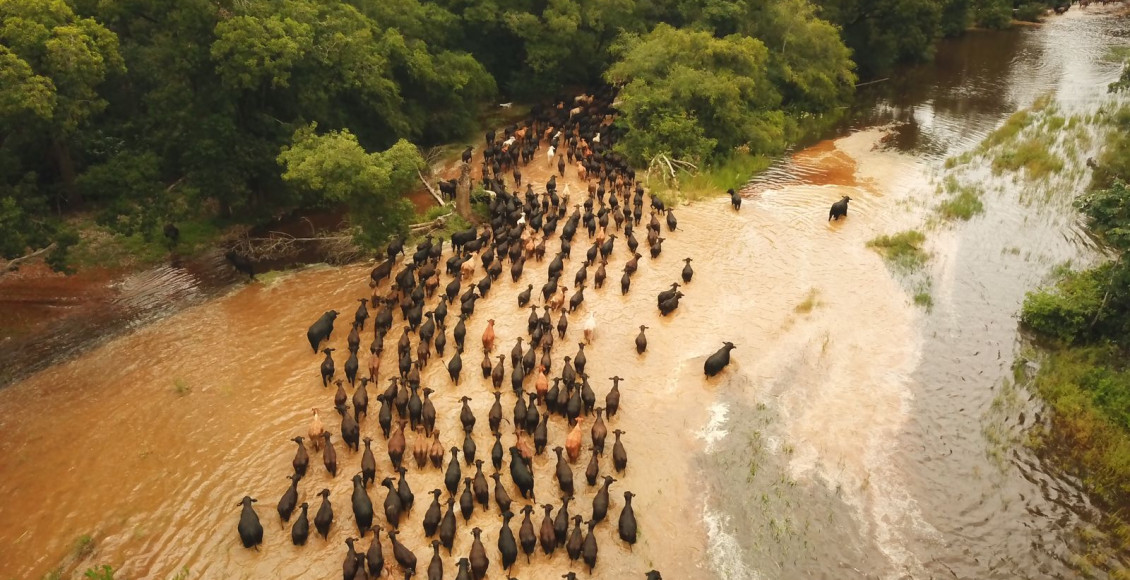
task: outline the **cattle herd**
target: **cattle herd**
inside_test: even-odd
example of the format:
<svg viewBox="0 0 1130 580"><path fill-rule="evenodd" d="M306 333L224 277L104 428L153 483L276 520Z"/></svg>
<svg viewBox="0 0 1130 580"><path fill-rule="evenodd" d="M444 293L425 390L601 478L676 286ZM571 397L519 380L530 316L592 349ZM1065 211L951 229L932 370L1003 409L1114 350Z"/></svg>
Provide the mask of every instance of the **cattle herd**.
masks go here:
<svg viewBox="0 0 1130 580"><path fill-rule="evenodd" d="M476 509L489 514L492 498L502 523L498 533L496 567L508 576L521 551L529 561L539 545L548 563L557 551L566 552L565 566L582 559L590 574L596 566L599 549L594 531L608 518L610 486L618 480L606 471L606 439L612 433L610 468L623 479L629 461L620 429L614 428L621 408L621 378L615 375L600 407L587 370L586 346L596 341L596 313L590 308L581 325L583 340L566 341L570 315L582 307L590 270L593 291L605 287L605 267L619 237L630 255L621 278L621 292L627 294L640 257L634 229L644 223L652 259L662 254L661 214L669 235L677 230L677 219L658 197L649 196L649 218L645 219L645 192L622 157L611 149L619 132L612 124L614 90L609 88L592 95L580 95L534 111L528 121L485 134L481 183L491 193L489 223L452 234L449 245L428 235L409 257L402 238L393 240L368 280L373 296L361 298L351 320L344 380L338 377L333 348L324 347L340 314L330 309L307 329L311 350L324 354L319 369L323 387L335 386L334 405L340 417L340 440L351 463L361 456L350 501L358 539L373 531L370 548L361 553L353 536L344 540L343 579L378 577L386 566L380 532L385 529L395 562L407 579L416 573L418 549L431 548L428 580L443 578L442 546L451 554L457 527L456 507L466 523ZM421 384L421 373L434 355L456 386L462 377L467 322L475 313L476 300L490 293L508 261L512 282L520 282L527 261L544 264L548 239L559 237L560 250L548 258L548 280L540 290L540 307L531 283L515 297L518 311L530 310L525 336L515 337L510 355L496 354L495 320L488 320L482 338L482 383L491 382L494 402L487 421L494 443L488 455L495 472L486 475L473 435L477 420L464 396L458 408L437 409L430 396L444 386ZM332 477L338 473L338 451L316 408L306 437L292 437L297 446L290 482L276 508L283 522L290 523L293 544L304 545L309 537L309 503L298 503L298 485L310 468L309 443ZM561 504L535 503L533 458L549 449L556 457L555 477ZM413 470L443 470L444 489L434 489L421 519L413 518L414 495L409 485L410 462ZM492 563L477 526L469 554L457 560L457 579L483 579ZM244 496L237 531L244 547L258 547L264 536L251 496ZM528 181L522 186L521 168L535 162L542 147L558 169L539 192ZM623 491L624 503L617 518L618 538L630 547L638 538L631 491ZM582 202L571 206L568 194L557 191L556 179L570 166L587 185ZM458 417L464 432L462 446L444 444L435 423L440 412ZM572 468L584 447L593 451L584 473L592 499L582 506ZM336 519L327 488L312 521L325 541ZM664 317L676 310L683 295L675 281L657 296L657 306ZM726 343L703 364L706 376L716 375L728 365L733 344ZM407 547L396 536L405 525L421 525L431 545ZM377 524L369 488L375 483L386 488L382 522ZM579 261L571 297L560 280L567 261ZM361 367L358 353L367 324L373 332L366 369ZM390 461L380 471L372 448L379 431ZM502 389L509 370L513 413L504 418ZM370 414L369 386L388 383L377 396L376 427ZM561 420L565 441L549 441L549 423ZM554 346L578 349L554 368ZM571 251L581 229L587 233L586 250ZM648 348L644 325L634 343L640 354ZM681 272L683 286L693 279L690 257ZM389 335L397 317L403 322L398 339ZM517 513L522 515L517 538L510 526ZM514 435L501 433L504 419L514 426ZM540 527L534 528L533 514L544 511ZM659 571L639 571L649 579L660 579ZM512 174L515 192L507 190L506 174ZM470 149L463 154L464 164L473 161ZM415 434L409 447L406 430ZM362 436L363 425L373 436Z"/></svg>

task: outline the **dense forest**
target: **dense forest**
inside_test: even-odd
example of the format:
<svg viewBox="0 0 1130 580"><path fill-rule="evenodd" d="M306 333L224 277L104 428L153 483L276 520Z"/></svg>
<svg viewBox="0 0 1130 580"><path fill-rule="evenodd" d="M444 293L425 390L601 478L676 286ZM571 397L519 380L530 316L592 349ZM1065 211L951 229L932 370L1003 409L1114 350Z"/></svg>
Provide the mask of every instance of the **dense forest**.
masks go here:
<svg viewBox="0 0 1130 580"><path fill-rule="evenodd" d="M158 237L165 221L259 222L285 211L345 203L351 208L363 207L369 241L403 227L410 216L401 197L422 157L414 149L462 139L474 131L484 109L500 101L537 102L604 83L620 85L621 122L629 131L618 147L636 162L659 151L704 163L723 159L740 146L754 153L777 153L815 119L849 103L857 80L887 73L900 63L930 59L935 41L973 26L1006 27L1013 16L1013 0L254 0L0 0L0 254L7 259L56 243L48 262L62 266L67 246L77 241L78 214L118 234ZM1043 3L1019 6L1018 14L1042 12Z"/></svg>

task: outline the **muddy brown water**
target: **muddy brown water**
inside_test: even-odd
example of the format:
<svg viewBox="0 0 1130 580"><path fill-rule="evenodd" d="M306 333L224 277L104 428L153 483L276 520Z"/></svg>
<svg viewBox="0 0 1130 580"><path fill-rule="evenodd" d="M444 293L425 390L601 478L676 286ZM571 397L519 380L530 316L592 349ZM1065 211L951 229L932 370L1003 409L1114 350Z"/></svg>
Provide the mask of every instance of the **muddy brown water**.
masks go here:
<svg viewBox="0 0 1130 580"><path fill-rule="evenodd" d="M1033 201L1025 184L994 175L977 159L956 176L985 182L985 213L966 223L929 228L931 311L913 305L914 281L893 272L864 244L874 236L923 225L937 201L944 157L971 149L1008 115L1050 92L1066 113L1094 111L1119 67L1104 59L1109 46L1124 43L1124 20L1075 10L1042 26L1004 33L978 33L940 46L937 66L917 68L869 90L849 133L788 156L750 184L741 213L733 213L724 197L678 207L679 231L668 234L659 259L643 258L626 297L617 284L627 248L618 239L605 289L591 290L552 353L555 373L574 352L589 312L598 318L595 342L587 351L592 386L602 401L614 373L624 377L621 413L607 424L623 430L630 465L617 475L606 457L600 471L614 475L608 519L596 529L601 555L594 578L633 578L654 567L670 578L1075 577L1081 546L1074 533L1094 520L1094 509L1072 481L1055 473L1019 445L994 443L1024 434L1014 411L1039 411L1026 401L1000 414L1000 394L1020 344L1014 316L1025 293L1062 260L1093 261L1095 252L1064 195ZM218 297L202 292L190 300L171 294L106 314L134 325L75 358L61 361L0 391L0 497L0 569L3 577L36 578L61 565L76 577L94 563L112 564L122 578L168 578L187 567L189 578L326 578L339 576L345 537L357 536L348 498L361 455L342 448L330 389L323 389L303 330L326 309L342 312L331 342L341 374L346 331L359 297L368 297L367 265L305 268L264 283L232 286ZM461 385L453 387L444 367L454 350L428 364L422 383L433 388L444 447L462 446L458 398L471 395L479 457L490 460L486 414L494 399L478 368L485 320L495 318L499 353L509 353L530 312L516 308L516 293L546 280L545 263L529 263L519 284L501 277L469 320ZM305 547L294 548L274 509L287 484L295 436L306 433L310 407L319 408L337 447L341 472L331 480L316 454L298 492L316 513L318 489L329 487L336 517L328 542L313 534ZM422 575L431 557L419 526L433 489L442 487L442 470L416 470L406 458L416 504L400 525ZM472 526L482 527L493 578L502 578L496 544L500 519L493 503L459 524L453 558L443 552L446 577L470 550ZM255 495L266 541L259 552L242 549L235 530L242 495ZM587 574L560 551L548 559L539 549L529 565L521 555L511 575L517 578L558 578L569 570ZM653 297L677 278L688 255L697 273L676 313L660 318ZM626 490L632 490L641 539L630 552L617 538L615 526ZM559 504L551 453L535 458L538 503ZM701 363L725 340L735 342L734 362L721 376L704 380ZM569 512L588 516L593 492L583 480L588 450L573 467L579 496ZM361 433L373 437L380 478L392 472L375 420L364 419ZM847 221L826 223L827 206L844 194L854 198ZM389 334L375 401L394 362L399 322ZM586 247L580 232L562 279L569 286ZM76 561L69 553L82 533L94 537L94 552ZM648 352L637 356L633 341L640 324L648 324ZM145 288L199 287L191 272L178 272L192 281L166 285L139 278ZM1054 183L1069 192L1085 186L1085 175L1072 175ZM522 173L539 184L547 177L542 158ZM564 422L552 420L550 446L565 438ZM369 490L380 523L384 488ZM503 414L509 417L515 398L504 387ZM398 570L384 534L386 565ZM1080 165L1095 144L1068 161Z"/></svg>

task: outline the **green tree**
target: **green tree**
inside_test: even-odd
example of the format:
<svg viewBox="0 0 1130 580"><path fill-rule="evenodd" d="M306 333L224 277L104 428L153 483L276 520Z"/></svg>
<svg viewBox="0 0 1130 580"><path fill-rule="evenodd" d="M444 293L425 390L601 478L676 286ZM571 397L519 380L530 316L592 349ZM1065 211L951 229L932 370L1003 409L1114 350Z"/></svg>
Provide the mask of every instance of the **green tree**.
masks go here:
<svg viewBox="0 0 1130 580"><path fill-rule="evenodd" d="M928 60L933 56L934 45L941 32L940 27L942 5L938 0L822 0L820 4L822 16L841 28L844 40L853 53L861 74L866 78L890 71L895 64L902 62L916 62Z"/></svg>
<svg viewBox="0 0 1130 580"><path fill-rule="evenodd" d="M413 187L418 172L425 164L417 149L405 140L400 140L385 152L367 153L354 135L347 130L330 132L320 135L316 133L316 123L295 131L291 145L284 147L278 157L278 163L284 167L283 179L290 186L319 196L327 203L344 203L348 205L353 225L359 229L358 240L375 247L392 233L403 230L412 214L412 205L402 196Z"/></svg>
<svg viewBox="0 0 1130 580"><path fill-rule="evenodd" d="M629 130L618 146L636 163L646 163L656 154L665 153L677 157L704 161L726 155L736 147L746 145L754 154L778 151L784 146L784 113L777 108L781 98L768 77L768 51L759 40L738 35L719 39L706 32L682 30L661 24L646 36L628 35L612 50L620 58L605 75L609 82L626 83L620 94L622 120Z"/></svg>
<svg viewBox="0 0 1130 580"><path fill-rule="evenodd" d="M1012 14L1013 4L1012 0L975 0L973 4L973 15L976 22L980 26L992 29L1002 29L1008 27L1012 19Z"/></svg>
<svg viewBox="0 0 1130 580"><path fill-rule="evenodd" d="M836 27L817 16L815 7L807 0L777 0L742 3L747 9L733 20L737 33L751 35L761 40L769 50L769 75L782 94L786 107L797 112L825 112L848 103L853 93L856 79L850 50L845 46Z"/></svg>
<svg viewBox="0 0 1130 580"><path fill-rule="evenodd" d="M941 32L943 36L950 37L962 36L973 22L973 8L974 0L946 0L943 4L940 19Z"/></svg>
<svg viewBox="0 0 1130 580"><path fill-rule="evenodd" d="M105 109L107 102L98 91L105 79L125 71L115 35L93 19L78 17L63 0L0 0L0 76L4 82L0 92L0 137L4 142L4 155L20 158L14 165L21 168L6 173L0 182L9 187L25 178L23 168L34 167L53 171L61 180L66 203L74 205L80 202L72 183L78 170L73 150L80 130L86 127L91 119ZM52 159L53 167L42 167L37 159Z"/></svg>

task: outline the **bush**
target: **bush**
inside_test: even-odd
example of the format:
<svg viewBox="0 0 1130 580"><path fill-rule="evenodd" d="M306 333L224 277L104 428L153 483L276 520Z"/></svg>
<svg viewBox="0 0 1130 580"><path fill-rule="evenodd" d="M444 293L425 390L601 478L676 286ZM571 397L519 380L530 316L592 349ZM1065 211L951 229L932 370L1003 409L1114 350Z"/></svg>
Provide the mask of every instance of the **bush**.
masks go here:
<svg viewBox="0 0 1130 580"><path fill-rule="evenodd" d="M1126 430L1130 422L1130 374L1122 362L1126 354L1116 347L1104 346L1063 349L1050 352L1040 363L1039 370L1033 378L1034 388L1051 408L1051 430L1037 429L1032 439L1038 447L1068 464L1088 488L1110 505L1124 505L1130 495L1130 433Z"/></svg>
<svg viewBox="0 0 1130 580"><path fill-rule="evenodd" d="M1108 244L1122 251L1130 250L1130 228L1125 227L1130 221L1130 189L1121 180L1116 180L1110 188L1095 190L1081 197L1077 202L1077 206L1088 217L1088 226Z"/></svg>
<svg viewBox="0 0 1130 580"><path fill-rule="evenodd" d="M1039 2L1031 2L1022 5L1016 9L1015 16L1016 20L1031 22L1039 22L1047 10L1047 5Z"/></svg>
<svg viewBox="0 0 1130 580"><path fill-rule="evenodd" d="M1125 182L1130 180L1130 106L1124 106L1111 116L1111 128L1101 154L1098 158L1098 168L1092 173L1092 186L1096 188L1109 188L1119 179Z"/></svg>
<svg viewBox="0 0 1130 580"><path fill-rule="evenodd" d="M975 13L975 18L978 25L985 28L996 29L1002 29L1006 28L1010 25L1012 18L1012 3L1008 0L987 0L981 3Z"/></svg>
<svg viewBox="0 0 1130 580"><path fill-rule="evenodd" d="M1036 333L1067 343L1080 341L1089 334L1097 320L1112 266L1108 265L1091 270L1069 273L1052 287L1028 293L1021 310L1021 323Z"/></svg>

